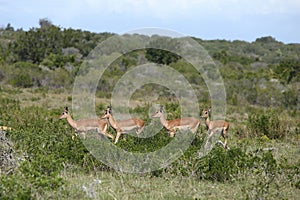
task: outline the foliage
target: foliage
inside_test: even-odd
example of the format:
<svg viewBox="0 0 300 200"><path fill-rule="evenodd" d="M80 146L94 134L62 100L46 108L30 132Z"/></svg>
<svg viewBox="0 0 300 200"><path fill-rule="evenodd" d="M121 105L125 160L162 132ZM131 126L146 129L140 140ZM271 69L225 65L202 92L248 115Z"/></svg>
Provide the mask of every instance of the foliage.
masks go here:
<svg viewBox="0 0 300 200"><path fill-rule="evenodd" d="M214 148L208 156L199 161L200 162L200 166L197 171L201 179L205 179L215 181L219 181L221 182L234 180L240 174L244 172L251 167L253 164L248 155L241 151L241 149L231 149L227 152L223 151L223 149L219 148Z"/></svg>
<svg viewBox="0 0 300 200"><path fill-rule="evenodd" d="M70 136L66 135L64 123L55 119L59 114L54 110L50 112L43 108L37 107L29 107L21 110L17 101L6 99L1 99L5 104L1 103L1 119L4 121L9 121L14 130L7 133L7 137L16 144L14 146L17 153L21 156L23 160L14 174L8 175L1 178L1 189L0 196L7 198L13 191L17 196L30 195L31 190L39 190L40 193L44 190L54 190L60 187L65 182L60 175L65 166L72 166L73 170L80 168L88 170L95 167L104 166L94 159L87 151L81 142L77 138L74 142ZM22 187L10 188L12 186L20 184L22 180Z"/></svg>
<svg viewBox="0 0 300 200"><path fill-rule="evenodd" d="M284 82L288 84L293 81L300 81L300 62L299 60L289 59L282 59L277 65L275 69L275 73L278 78Z"/></svg>
<svg viewBox="0 0 300 200"><path fill-rule="evenodd" d="M14 48L13 49L16 55L18 55L18 59L22 61L30 61L34 63L39 63L47 56L51 53L57 54L61 54L62 44L62 38L60 32L60 28L52 25L46 28L32 28L26 32L22 32L17 40L14 44Z"/></svg>
<svg viewBox="0 0 300 200"><path fill-rule="evenodd" d="M177 61L180 58L176 54L169 52L165 50L149 48L146 52L146 58L150 61L154 62L155 63L168 65L172 63Z"/></svg>
<svg viewBox="0 0 300 200"><path fill-rule="evenodd" d="M39 70L36 65L26 62L18 62L14 64L15 70L12 71L10 75L8 75L10 80L9 81L10 84L16 87L21 87L26 88L34 86L35 84L39 84L36 81L37 75L39 72Z"/></svg>
<svg viewBox="0 0 300 200"><path fill-rule="evenodd" d="M75 63L75 56L73 55L69 56L65 56L63 55L50 53L41 63L41 65L48 67L48 68L53 70L57 68L61 68L67 63Z"/></svg>
<svg viewBox="0 0 300 200"><path fill-rule="evenodd" d="M283 138L286 132L284 128L284 124L281 125L280 120L277 113L276 112L272 110L267 110L269 111L263 111L252 113L249 116L247 123L247 127L251 137L258 137L265 136L269 138L270 139L274 139Z"/></svg>
<svg viewBox="0 0 300 200"><path fill-rule="evenodd" d="M179 60L179 59L181 57L173 52L168 51L171 50L175 51L176 50L177 40L169 37L165 37L161 36L162 37L156 36L152 36L150 44L150 48L147 48L146 50L145 57L150 61L155 63L168 65Z"/></svg>
<svg viewBox="0 0 300 200"><path fill-rule="evenodd" d="M1 177L0 192L1 199L32 198L37 195L42 197L46 191L50 191L55 192L67 184L65 178L61 175L65 171L75 173L79 171L83 171L89 173L93 173L101 171L107 171L112 172L113 170L101 163L92 156L78 138L72 140L70 134L74 134L69 125L64 121L59 121L57 118L59 111L55 109L49 110L37 106L21 108L20 102L12 99L2 98L0 106L1 112L0 119L15 129L7 133L7 138L12 141L16 154L15 156L21 160L17 167L12 174L5 175ZM170 165L163 168L144 175L155 178L178 177L191 177L200 181L223 182L229 183L242 181L246 181L249 176L254 177L250 185L244 187L246 197L252 198L261 196L268 197L271 188L277 187L277 179L281 177L281 173L288 174L284 180L292 183L294 188L299 187L299 169L292 164L286 164L286 160L281 162L275 158L272 152L260 150L252 152L247 152L242 146L231 146L231 149L225 150L220 146L216 145L208 155L199 159L196 154L200 150L204 140L205 132L203 127L200 127L189 147L181 156ZM173 140L163 128L158 134L148 138L140 138L129 135L126 136L126 140L122 140L116 145L125 150L131 152L152 152L163 147ZM167 118L173 119L180 116L180 108L177 103L166 103L164 106L167 113L174 113ZM149 121L147 113L151 105L144 105L130 110L130 112L139 115L148 122ZM106 106L105 104L99 104L97 108L97 113L100 114ZM253 117L258 123L254 128L262 126L260 119ZM274 118L273 112L267 113L266 116ZM269 126L273 125L271 119ZM278 120L276 123L282 123Z"/></svg>
<svg viewBox="0 0 300 200"><path fill-rule="evenodd" d="M87 31L62 28L53 24L49 19L39 19L39 27L34 27L27 31L20 29L16 30L9 24L4 28L0 29L0 69L1 84L10 84L17 87L71 88L81 63L98 44L114 34L107 33L94 33ZM207 50L218 66L225 83L228 102L236 105L248 103L253 105L270 106L286 106L296 109L298 101L297 97L299 77L299 44L285 44L270 36L259 38L251 43L243 41L209 40L194 39ZM173 52L165 51L170 48L176 50L176 39L154 35L150 37L151 41L149 48L134 51L121 56L105 71L97 87L97 93L101 97L110 97L113 88L123 74L132 67L148 61L170 66L180 72L189 82L195 90L200 101L207 102L208 92L204 81L198 71L192 66ZM153 86L146 87L134 94L137 99L153 92ZM20 70L14 63L27 63L27 67ZM67 80L56 80L57 75L60 75ZM56 69L65 69L65 71Z"/></svg>
<svg viewBox="0 0 300 200"><path fill-rule="evenodd" d="M227 64L229 59L228 56L227 52L224 50L222 50L222 51L214 53L212 57L217 60L221 62L223 64Z"/></svg>

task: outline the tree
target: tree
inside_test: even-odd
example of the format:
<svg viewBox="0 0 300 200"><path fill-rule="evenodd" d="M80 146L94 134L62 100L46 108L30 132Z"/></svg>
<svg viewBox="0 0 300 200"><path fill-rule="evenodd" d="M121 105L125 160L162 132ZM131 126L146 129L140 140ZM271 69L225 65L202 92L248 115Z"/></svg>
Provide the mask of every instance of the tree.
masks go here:
<svg viewBox="0 0 300 200"><path fill-rule="evenodd" d="M30 61L34 63L39 63L47 56L52 53L57 54L61 54L63 46L62 37L61 33L60 28L52 25L46 28L32 28L26 32L22 32L18 38L14 43L13 48L14 53L16 53L20 61Z"/></svg>
<svg viewBox="0 0 300 200"><path fill-rule="evenodd" d="M275 72L277 77L288 84L293 80L298 81L300 80L300 61L299 61L292 59L283 59L285 60L281 60L277 66L276 65Z"/></svg>
<svg viewBox="0 0 300 200"><path fill-rule="evenodd" d="M14 31L14 28L10 25L12 24L8 23L5 29L7 31Z"/></svg>
<svg viewBox="0 0 300 200"><path fill-rule="evenodd" d="M228 63L229 59L229 57L226 51L224 50L220 50L222 51L219 51L213 54L213 58L219 61L224 64L224 65Z"/></svg>
<svg viewBox="0 0 300 200"><path fill-rule="evenodd" d="M54 25L52 23L49 19L46 18L42 18L44 19L40 19L39 22L40 28L48 28Z"/></svg>
<svg viewBox="0 0 300 200"><path fill-rule="evenodd" d="M171 52L169 52L165 50L149 48L149 49L146 50L146 58L150 61L155 63L169 65L170 63L177 62L179 59L181 57Z"/></svg>

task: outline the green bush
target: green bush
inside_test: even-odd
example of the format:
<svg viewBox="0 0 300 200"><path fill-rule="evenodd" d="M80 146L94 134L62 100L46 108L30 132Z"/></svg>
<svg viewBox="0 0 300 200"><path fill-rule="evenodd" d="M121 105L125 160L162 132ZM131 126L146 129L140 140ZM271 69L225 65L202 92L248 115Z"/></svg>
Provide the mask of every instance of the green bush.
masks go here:
<svg viewBox="0 0 300 200"><path fill-rule="evenodd" d="M25 73L27 74L16 74L11 81L11 84L16 87L19 87L28 88L33 86L33 83L29 74Z"/></svg>
<svg viewBox="0 0 300 200"><path fill-rule="evenodd" d="M253 161L250 156L238 148L231 149L227 151L220 147L215 147L206 157L202 158L199 162L199 167L197 170L198 178L202 179L221 182L230 181L240 178L239 175L243 173L251 167L253 166Z"/></svg>
<svg viewBox="0 0 300 200"><path fill-rule="evenodd" d="M283 138L285 134L285 130L282 125L277 113L275 111L271 110L266 110L268 111L259 111L256 113L251 113L249 116L247 123L247 128L249 132L249 136L252 137L257 137L266 136L270 139L278 139Z"/></svg>
<svg viewBox="0 0 300 200"><path fill-rule="evenodd" d="M17 62L13 65L14 69L15 70L11 71L7 70L5 73L7 78L7 82L13 86L18 87L27 88L31 87L35 85L38 85L37 80L39 75L38 74L40 71L37 65L33 64L29 62Z"/></svg>
<svg viewBox="0 0 300 200"><path fill-rule="evenodd" d="M277 162L273 156L272 152L266 151L254 153L247 153L240 148L233 148L229 150L225 151L222 147L215 147L206 157L202 158L198 161L196 173L198 178L206 180L222 182L234 181L239 180L247 179L250 174L259 174L258 177L267 176L254 186L257 187L268 187L263 184L271 184L272 180L271 179L278 173L280 168Z"/></svg>
<svg viewBox="0 0 300 200"><path fill-rule="evenodd" d="M9 125L15 129L7 133L7 137L14 143L14 148L16 152L24 157L16 172L11 175L1 177L0 194L1 199L9 198L10 192L16 194L18 198L24 196L30 196L32 190L40 192L47 190L56 191L64 182L63 176L61 178L61 173L65 166L74 166L73 170L79 169L88 172L95 169L101 169L105 166L95 159L86 149L79 139L72 140L70 136L66 132L73 131L70 126L65 126L67 121L58 121L59 112L54 110L50 111L44 108L38 107L28 107L21 109L18 101L7 99L1 99L1 111L0 118L4 121L9 121Z"/></svg>

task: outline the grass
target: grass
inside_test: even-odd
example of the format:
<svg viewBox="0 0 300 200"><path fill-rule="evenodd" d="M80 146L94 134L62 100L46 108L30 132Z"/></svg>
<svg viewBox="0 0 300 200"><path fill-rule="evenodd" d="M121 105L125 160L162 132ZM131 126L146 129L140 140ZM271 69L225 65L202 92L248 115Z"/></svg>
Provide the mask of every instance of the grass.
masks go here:
<svg viewBox="0 0 300 200"><path fill-rule="evenodd" d="M245 199L253 194L257 193L256 182L257 181L254 174L250 175L248 179L244 181L238 181L231 183L223 183L200 180L194 177L181 177L183 176L170 177L166 176L162 178L148 175L130 174L124 174L117 172L98 172L94 174L77 174L67 172L64 176L68 183L54 194L52 193L45 194L45 197L56 199L139 199L217 199ZM266 196L272 199L294 199L300 195L300 189L296 190L292 187L287 185L280 187L280 192L273 184Z"/></svg>
<svg viewBox="0 0 300 200"><path fill-rule="evenodd" d="M271 154L275 160L277 169L268 169L268 162L255 165L247 171L239 171L227 180L221 181L206 178L190 172L191 162L197 160L194 154L190 152L171 165L157 173L135 174L126 174L102 167L98 164L94 164L78 138L74 142L68 134L73 131L68 124L55 118L58 111L66 105L72 104L69 91L42 91L31 89L16 90L3 88L1 92L2 98L18 99L21 109L12 110L7 108L5 118L1 119L1 125L11 125L22 130L14 130L15 143L14 147L26 149L32 153L32 161L26 159L27 168L21 169L28 169L40 176L40 181L31 176L31 172L22 173L19 177L17 173L10 179L11 187L22 195L22 191L15 189L20 185L29 191L32 198L37 199L167 199L297 199L300 195L300 175L299 171L300 157L300 139L298 133L286 133L285 137L279 140L274 140L263 137L241 137L235 133L239 131L246 132L246 117L235 117L244 115L235 106L230 107L234 112L229 116L229 120L232 125L229 131L229 145L231 149L240 149L249 154L261 155L271 149ZM58 188L53 189L51 180L47 185L47 189L40 187L28 189L28 178L36 182L29 184L43 184L44 179L48 175L31 166L42 166L46 169L50 165L67 158L70 159L62 163L64 167L60 169L61 165L54 166L60 170L57 177L53 177L53 182L57 181ZM139 145L143 147L143 143L135 143L135 138L130 137L125 141L120 140L119 147L126 147L132 150ZM68 145L71 149L64 148L64 151L70 151L59 156L53 155L54 159L46 154L54 152L53 148L65 147L59 145ZM109 103L108 99L97 98L95 104L105 106ZM288 118L294 127L297 123L297 114ZM223 149L219 148L211 158L216 158L221 151L221 156L226 154ZM71 162L78 152L82 154L78 158L77 164ZM26 147L22 146L23 144L33 145L35 141L42 145ZM45 108L40 110L32 110L40 107L29 108L34 104ZM159 139L164 138L167 134L156 137ZM201 135L204 127L204 122L202 120ZM140 105L140 102L133 102L132 105ZM7 176L0 173L0 178ZM35 131L41 134L35 136ZM87 160L81 162L81 157ZM30 124L30 120L37 121ZM25 139L29 143L22 143ZM145 112L141 106L141 112ZM56 168L50 168L55 172ZM242 112L247 111L244 107ZM37 160L36 155L40 156ZM18 178L22 180L13 180ZM46 149L42 144L46 145ZM16 182L16 186L12 187Z"/></svg>

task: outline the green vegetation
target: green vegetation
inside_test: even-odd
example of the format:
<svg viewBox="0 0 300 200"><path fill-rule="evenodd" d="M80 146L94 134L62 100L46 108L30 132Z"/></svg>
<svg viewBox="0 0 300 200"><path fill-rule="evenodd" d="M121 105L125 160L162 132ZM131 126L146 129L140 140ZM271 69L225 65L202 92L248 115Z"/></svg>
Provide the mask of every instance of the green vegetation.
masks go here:
<svg viewBox="0 0 300 200"><path fill-rule="evenodd" d="M273 198L293 198L300 194L300 172L298 167L300 163L299 148L299 122L293 117L290 123L286 124L285 118L291 115L287 112L278 110L279 117L274 113L278 111L270 110L265 113L260 109L247 108L250 114L249 118L244 120L240 119L235 123L231 121L232 126L229 143L231 149L226 151L222 147L217 145L206 157L199 158L197 153L202 145L205 134L204 126L200 127L195 138L189 147L180 158L165 168L144 174L123 174L101 163L88 151L77 136L73 141L70 136L75 133L66 122L57 119L61 110L55 108L49 109L33 106L21 108L19 101L1 97L1 124L13 127L13 131L1 132L12 143L14 162L13 169L1 171L1 199L44 198L52 197L66 199L71 198L75 199L88 198L118 198L122 196L129 198L182 198L229 198L231 194L223 189L224 187L232 191L229 186L241 185L234 189L235 197L242 199ZM118 146L130 152L152 152L168 144L172 140L164 129L152 137L143 139L128 135L126 139L119 142ZM178 103L165 103L166 112L175 114L178 110ZM139 106L131 111L140 114L147 112L149 106ZM104 109L104 104L99 104L99 112ZM203 193L202 188L207 188L211 193ZM163 187L162 182L168 187L176 187L172 190ZM248 129L242 129L245 123ZM148 191L150 187L154 191ZM132 190L137 193L131 194ZM182 182L188 184L183 186ZM286 193L278 191L289 191ZM273 132L269 130L273 128ZM155 188L153 184L157 184Z"/></svg>
<svg viewBox="0 0 300 200"><path fill-rule="evenodd" d="M161 169L143 174L125 174L105 165L95 158L78 137L73 140L74 130L63 120L57 120L64 107L72 104L72 89L74 80L83 61L98 44L114 34L106 33L94 33L80 30L66 29L53 25L48 19L40 19L40 28L33 28L27 31L15 30L9 23L6 28L0 29L0 126L12 127L12 130L0 131L0 199L295 199L300 196L300 137L299 88L300 44L284 44L271 37L262 37L253 42L216 40L206 41L195 38L209 53L219 68L225 84L227 99L227 120L230 124L228 144L231 149L225 150L217 144L205 157L199 157L199 151L205 139L206 132L203 120L188 149L173 163ZM122 75L135 66L147 61L169 66L181 73L195 89L200 109L207 108L210 104L209 92L203 79L193 67L183 59L167 51L154 49L141 49L121 56L105 71L97 87L96 98L96 112L99 116L110 102L109 98L114 87ZM132 96L130 112L150 123L149 112L152 104L146 97L155 96L155 103L163 104L169 119L179 118L181 112L180 107L172 92L160 85L150 84L138 89ZM176 138L170 138L166 130L162 129L156 134L148 138L141 138L126 134L126 140L120 140L117 146L129 152L152 152L163 147ZM153 36L163 49L164 41L174 42L164 37ZM91 133L90 138L94 142L102 142L97 138L93 138ZM110 128L110 133L116 133Z"/></svg>

